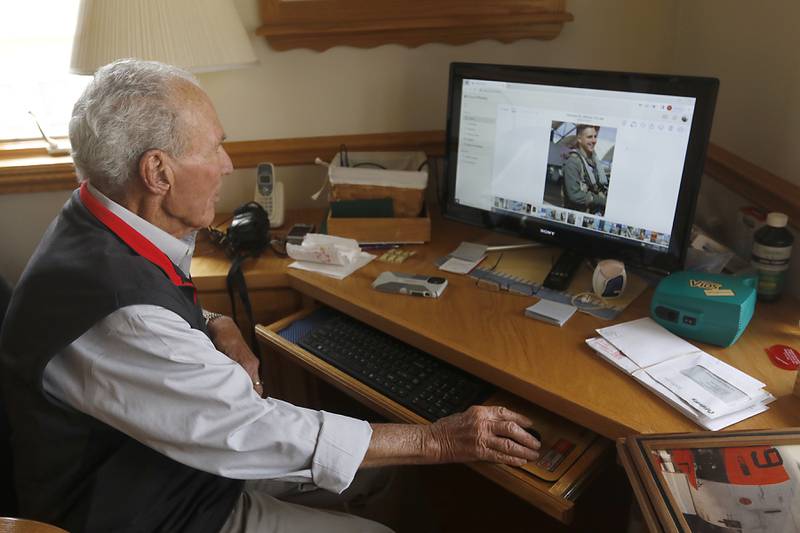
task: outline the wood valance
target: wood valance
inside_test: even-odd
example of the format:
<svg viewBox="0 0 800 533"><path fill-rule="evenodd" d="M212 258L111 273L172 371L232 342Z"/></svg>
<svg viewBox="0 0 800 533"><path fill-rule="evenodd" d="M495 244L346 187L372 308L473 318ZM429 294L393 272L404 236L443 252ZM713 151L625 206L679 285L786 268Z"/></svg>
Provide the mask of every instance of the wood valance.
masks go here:
<svg viewBox="0 0 800 533"><path fill-rule="evenodd" d="M559 34L565 22L573 21L573 16L566 11L565 0L287 0L260 0L261 17L263 24L256 33L266 38L272 48L276 50L307 48L321 51L339 45L367 48L393 43L413 47L428 43L462 44L485 39L510 42L525 38L552 39Z"/></svg>

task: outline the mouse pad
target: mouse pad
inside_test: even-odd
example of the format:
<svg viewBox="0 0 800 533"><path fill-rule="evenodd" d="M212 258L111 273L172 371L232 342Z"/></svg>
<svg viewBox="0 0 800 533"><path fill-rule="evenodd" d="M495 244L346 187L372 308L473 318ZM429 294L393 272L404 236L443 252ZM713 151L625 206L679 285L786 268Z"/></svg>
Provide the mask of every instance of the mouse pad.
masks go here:
<svg viewBox="0 0 800 533"><path fill-rule="evenodd" d="M568 470L592 443L598 437L595 433L541 408L507 393L500 392L489 398L483 405L493 405L506 407L530 418L534 423L533 427L541 436L540 456L538 460L524 465L522 469L543 480L550 482L555 482Z"/></svg>
<svg viewBox="0 0 800 533"><path fill-rule="evenodd" d="M622 295L616 298L602 298L595 295L592 288L593 269L586 264L581 265L566 291L556 291L542 287L543 281L562 251L558 248L542 247L501 252L490 252L480 265L471 272L471 277L507 278L509 283L516 282L530 285L530 293L540 298L575 306L582 312L607 320L614 319L647 288L647 282L635 273L628 271L626 288Z"/></svg>

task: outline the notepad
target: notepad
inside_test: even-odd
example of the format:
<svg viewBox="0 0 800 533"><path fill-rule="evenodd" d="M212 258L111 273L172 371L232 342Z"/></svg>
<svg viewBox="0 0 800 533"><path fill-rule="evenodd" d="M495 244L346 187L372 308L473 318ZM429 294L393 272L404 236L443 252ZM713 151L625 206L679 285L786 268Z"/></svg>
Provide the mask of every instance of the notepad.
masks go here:
<svg viewBox="0 0 800 533"><path fill-rule="evenodd" d="M561 326L569 320L578 309L574 306L543 299L525 309L525 315L531 318L543 321L550 324Z"/></svg>
<svg viewBox="0 0 800 533"><path fill-rule="evenodd" d="M462 242L457 249L450 253L439 267L440 270L458 274L467 274L481 262L486 256L486 252L487 246L479 244L467 242Z"/></svg>

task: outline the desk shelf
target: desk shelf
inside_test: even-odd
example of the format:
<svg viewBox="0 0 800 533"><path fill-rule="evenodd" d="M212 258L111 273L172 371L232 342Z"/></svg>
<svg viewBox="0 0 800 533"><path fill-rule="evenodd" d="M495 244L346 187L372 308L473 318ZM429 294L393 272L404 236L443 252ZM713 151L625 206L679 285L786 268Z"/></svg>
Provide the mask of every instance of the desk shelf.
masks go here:
<svg viewBox="0 0 800 533"><path fill-rule="evenodd" d="M468 466L549 515L564 523L571 523L576 500L593 476L612 461L612 443L601 436L593 440L573 464L556 481L545 481L520 468L486 463L472 463ZM304 309L268 326L258 325L256 329L260 342L273 363L275 356L296 363L304 370L332 385L360 403L393 421L420 424L428 424L427 420L284 338L276 332L311 313L314 309ZM267 382L268 393L274 394L270 387L286 390L284 384ZM502 403L525 404L522 400L516 398ZM486 401L496 405L498 397L493 397ZM571 424L565 420L563 424Z"/></svg>

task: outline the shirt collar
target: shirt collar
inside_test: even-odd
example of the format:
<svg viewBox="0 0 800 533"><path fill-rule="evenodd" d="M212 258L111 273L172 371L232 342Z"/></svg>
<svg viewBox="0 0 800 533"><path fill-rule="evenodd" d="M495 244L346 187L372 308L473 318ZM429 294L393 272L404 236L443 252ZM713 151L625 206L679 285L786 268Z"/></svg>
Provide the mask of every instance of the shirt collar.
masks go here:
<svg viewBox="0 0 800 533"><path fill-rule="evenodd" d="M182 270L185 275L189 276L191 264L191 260L195 246L196 232L194 231L182 239L178 239L118 204L107 197L89 183L87 183L89 192L107 209L117 216L157 247L177 266Z"/></svg>

